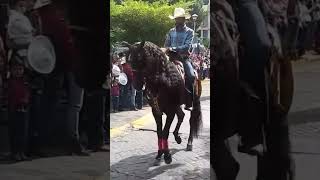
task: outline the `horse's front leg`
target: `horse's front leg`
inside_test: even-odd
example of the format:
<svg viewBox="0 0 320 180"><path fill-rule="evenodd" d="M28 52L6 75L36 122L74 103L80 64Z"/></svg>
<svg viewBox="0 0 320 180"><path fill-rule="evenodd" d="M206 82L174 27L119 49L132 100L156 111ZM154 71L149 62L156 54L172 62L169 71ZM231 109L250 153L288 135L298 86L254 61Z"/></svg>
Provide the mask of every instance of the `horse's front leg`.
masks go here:
<svg viewBox="0 0 320 180"><path fill-rule="evenodd" d="M177 143L180 144L182 141L180 135L179 137L179 133L180 127L183 121L185 114L181 108L180 105L177 109L176 113L178 118L178 122L174 131L173 134Z"/></svg>
<svg viewBox="0 0 320 180"><path fill-rule="evenodd" d="M172 162L172 158L170 152L168 144L168 140L170 128L173 121L175 115L175 111L174 111L167 113L167 116L165 126L163 130L163 143L162 141L164 155L164 159L166 164L170 164Z"/></svg>
<svg viewBox="0 0 320 180"><path fill-rule="evenodd" d="M160 165L162 154L164 153L163 150L163 139L162 122L162 116L158 111L153 108L152 107L152 112L156 122L157 128L158 144L158 153L156 157L156 160L154 165Z"/></svg>

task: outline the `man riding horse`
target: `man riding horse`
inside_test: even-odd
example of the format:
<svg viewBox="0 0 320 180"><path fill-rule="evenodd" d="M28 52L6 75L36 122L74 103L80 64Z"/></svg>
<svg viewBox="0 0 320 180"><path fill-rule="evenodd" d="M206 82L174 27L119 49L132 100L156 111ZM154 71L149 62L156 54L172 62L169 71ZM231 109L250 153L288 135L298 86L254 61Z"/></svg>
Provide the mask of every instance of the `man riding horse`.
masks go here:
<svg viewBox="0 0 320 180"><path fill-rule="evenodd" d="M189 111L192 106L192 103L194 90L193 87L193 83L195 79L195 73L190 59L189 58L189 50L192 44L193 39L194 37L194 33L192 29L186 26L185 21L190 18L190 16L186 14L184 9L182 8L176 8L173 16L168 16L172 19L175 19L176 23L176 27L172 28L167 35L167 38L166 38L164 47L168 48L169 51L176 51L180 56L183 64L186 77L186 82L187 98L186 105L185 109Z"/></svg>

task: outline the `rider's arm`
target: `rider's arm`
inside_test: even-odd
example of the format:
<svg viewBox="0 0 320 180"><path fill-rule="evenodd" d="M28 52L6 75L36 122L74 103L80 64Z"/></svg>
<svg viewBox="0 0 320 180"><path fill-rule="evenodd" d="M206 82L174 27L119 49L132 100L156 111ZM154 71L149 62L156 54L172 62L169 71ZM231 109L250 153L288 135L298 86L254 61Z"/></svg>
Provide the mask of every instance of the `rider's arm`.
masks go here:
<svg viewBox="0 0 320 180"><path fill-rule="evenodd" d="M194 31L190 30L186 32L187 34L187 35L184 45L179 46L175 47L175 50L179 52L183 51L186 52L188 51L192 44L193 38L194 38L193 36L193 32Z"/></svg>

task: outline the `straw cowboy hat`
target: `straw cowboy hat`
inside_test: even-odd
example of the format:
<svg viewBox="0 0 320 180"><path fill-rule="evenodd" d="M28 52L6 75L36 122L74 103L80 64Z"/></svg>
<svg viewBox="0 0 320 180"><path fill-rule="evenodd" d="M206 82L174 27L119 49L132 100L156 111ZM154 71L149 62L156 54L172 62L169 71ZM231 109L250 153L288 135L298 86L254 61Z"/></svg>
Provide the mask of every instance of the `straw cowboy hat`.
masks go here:
<svg viewBox="0 0 320 180"><path fill-rule="evenodd" d="M191 17L188 13L187 15L185 11L183 8L175 8L173 17L171 14L169 17L170 19L174 19L178 18L183 17L186 19L189 19Z"/></svg>
<svg viewBox="0 0 320 180"><path fill-rule="evenodd" d="M33 8L36 9L40 8L47 5L51 4L53 2L50 0L36 0L35 4Z"/></svg>
<svg viewBox="0 0 320 180"><path fill-rule="evenodd" d="M43 74L48 74L52 72L55 66L56 61L56 57L54 47L50 40L45 36L39 35L41 36L36 36L31 42L31 43L28 48L28 62L32 69L37 72Z"/></svg>

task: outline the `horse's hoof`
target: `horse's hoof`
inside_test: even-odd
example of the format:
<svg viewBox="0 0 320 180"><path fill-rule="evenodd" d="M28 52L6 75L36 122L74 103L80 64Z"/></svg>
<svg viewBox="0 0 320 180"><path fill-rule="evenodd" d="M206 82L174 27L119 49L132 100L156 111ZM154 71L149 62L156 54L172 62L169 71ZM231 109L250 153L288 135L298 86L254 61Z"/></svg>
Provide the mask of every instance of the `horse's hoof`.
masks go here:
<svg viewBox="0 0 320 180"><path fill-rule="evenodd" d="M157 156L154 161L153 166L160 166L161 161L161 157L159 158L157 157L159 156Z"/></svg>
<svg viewBox="0 0 320 180"><path fill-rule="evenodd" d="M158 151L158 155L157 153L156 159L161 159L162 155L163 155L163 151L159 150Z"/></svg>
<svg viewBox="0 0 320 180"><path fill-rule="evenodd" d="M188 151L192 151L193 148L191 144L190 146L188 143L186 150Z"/></svg>
<svg viewBox="0 0 320 180"><path fill-rule="evenodd" d="M171 164L172 160L172 157L170 153L166 153L164 156L165 163L167 164Z"/></svg>
<svg viewBox="0 0 320 180"><path fill-rule="evenodd" d="M174 134L175 141L179 144L181 144L182 140L180 136L178 135L176 135Z"/></svg>

